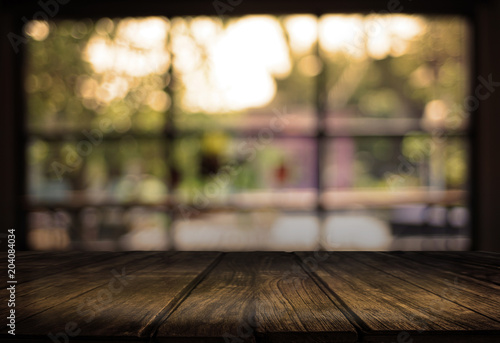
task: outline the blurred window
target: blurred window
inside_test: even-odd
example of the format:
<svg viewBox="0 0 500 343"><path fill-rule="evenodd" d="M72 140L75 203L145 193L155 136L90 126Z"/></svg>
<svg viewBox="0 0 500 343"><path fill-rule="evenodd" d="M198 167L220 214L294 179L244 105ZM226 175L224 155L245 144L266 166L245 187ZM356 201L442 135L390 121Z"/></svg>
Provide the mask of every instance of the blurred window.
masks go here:
<svg viewBox="0 0 500 343"><path fill-rule="evenodd" d="M411 249L467 249L470 235L468 220L468 114L464 102L469 82L467 53L469 28L461 17L439 17L415 15L302 14L281 16L261 15L226 18L203 16L190 17L104 18L93 20L30 21L24 28L28 41L25 86L27 101L27 138L29 241L33 249L165 250L171 248L189 250L313 250L318 248L358 250Z"/></svg>

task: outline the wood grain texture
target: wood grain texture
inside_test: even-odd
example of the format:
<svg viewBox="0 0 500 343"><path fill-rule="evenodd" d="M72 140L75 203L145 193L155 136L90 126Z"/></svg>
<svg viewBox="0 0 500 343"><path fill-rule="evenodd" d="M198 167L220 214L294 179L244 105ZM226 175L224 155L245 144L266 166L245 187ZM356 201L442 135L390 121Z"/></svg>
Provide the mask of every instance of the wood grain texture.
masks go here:
<svg viewBox="0 0 500 343"><path fill-rule="evenodd" d="M226 343L371 342L426 342L455 343L500 342L500 292L498 263L500 254L485 253L409 252L378 253L370 252L314 252L290 253L268 252L233 253L199 252L152 252L96 253L65 252L61 253L19 253L16 263L17 270L22 272L16 294L16 337L9 336L5 326L0 329L0 341L5 342L96 342L222 342ZM77 334L74 338L66 335L69 326ZM7 307L1 306L0 316L7 316ZM0 294L7 296L9 291L2 289Z"/></svg>
<svg viewBox="0 0 500 343"><path fill-rule="evenodd" d="M490 340L499 338L500 327L499 322L472 310L448 300L397 277L363 263L355 259L356 253L331 253L326 261L317 263L315 270L311 268L312 272L317 275L327 290L344 304L344 310L348 312L351 318L360 328L362 341L398 341L398 335L406 335L414 341L427 342L449 340L455 342L474 342L474 334L479 342L485 338ZM310 257L310 252L297 254L303 259Z"/></svg>
<svg viewBox="0 0 500 343"><path fill-rule="evenodd" d="M44 252L42 253L32 254L26 255L18 253L16 257L16 279L18 284L46 277L52 275L56 275L62 272L75 270L80 267L87 266L91 264L98 264L107 260L119 257L124 256L125 252L93 252L90 259L88 253L76 252Z"/></svg>
<svg viewBox="0 0 500 343"><path fill-rule="evenodd" d="M253 262L257 264L256 285L256 333L261 342L356 342L357 334L355 329L346 318L337 305L335 299L331 299L309 276L298 263L295 255L284 253L263 253Z"/></svg>
<svg viewBox="0 0 500 343"><path fill-rule="evenodd" d="M338 308L304 271L297 262L293 255L285 253L228 253L217 267L196 288L171 316L161 325L156 336L157 341L169 342L173 339L197 341L202 341L285 342L356 342L356 331Z"/></svg>
<svg viewBox="0 0 500 343"><path fill-rule="evenodd" d="M60 305L100 287L108 287L110 283L114 288L114 274L128 273L137 271L152 264L158 260L158 253L144 252L133 252L125 255L112 253L103 261L101 252L95 255L87 256L87 265L82 266L77 262L74 269L63 269L54 274L59 268L51 263L52 259L43 257L25 267L27 270L35 268L40 274L46 271L48 275L17 285L20 290L16 297L17 304L23 307L23 311L18 312L17 318L18 322ZM8 312L8 308L1 308L0 315L2 316ZM165 253L164 258L174 254L172 253ZM67 265L69 260L60 259ZM23 266L25 262L17 262ZM7 288L1 291L7 292Z"/></svg>
<svg viewBox="0 0 500 343"><path fill-rule="evenodd" d="M77 336L78 340L104 340L115 339L144 341L149 339L151 328L165 315L176 306L195 284L200 281L197 278L214 263L220 254L216 253L156 253L151 256L127 261L119 259L113 263L102 264L100 269L93 276L97 281L87 291L88 270L81 274L79 269L72 271L73 276L85 275L79 280L81 287L71 283L71 279L65 278L62 285L54 285L51 292L41 299L46 309L18 322L17 338L37 336L42 340L49 340L48 335L66 331L68 323L76 327L74 330L79 332ZM66 294L65 302L60 302L59 296L60 290L70 284L73 288Z"/></svg>
<svg viewBox="0 0 500 343"><path fill-rule="evenodd" d="M420 254L439 258L440 259L458 263L476 266L479 266L488 268L489 267L500 271L500 257L498 256L490 255L482 253L472 252L419 252Z"/></svg>
<svg viewBox="0 0 500 343"><path fill-rule="evenodd" d="M434 256L428 253L418 252L406 252L399 255L403 258L411 259L427 265L433 268L437 268L441 270L451 272L483 282L487 285L494 284L500 286L500 273L497 269L477 264L466 263L456 260L444 259L437 256ZM473 257L469 258L473 260Z"/></svg>
<svg viewBox="0 0 500 343"><path fill-rule="evenodd" d="M385 253L358 253L350 255L356 260L428 291L438 296L444 300L448 300L465 307L473 311L479 311L483 315L500 323L500 287L493 284L487 285L476 280L463 277L457 274L433 268L430 268L426 265L410 260L402 258L398 255Z"/></svg>
<svg viewBox="0 0 500 343"><path fill-rule="evenodd" d="M256 342L254 337L255 309L254 289L256 282L256 264L252 261L259 258L257 254L247 253L230 253L225 255L215 268L211 272L189 295L170 316L166 317L164 321L159 327L154 336L157 342L224 342L228 341L243 342Z"/></svg>

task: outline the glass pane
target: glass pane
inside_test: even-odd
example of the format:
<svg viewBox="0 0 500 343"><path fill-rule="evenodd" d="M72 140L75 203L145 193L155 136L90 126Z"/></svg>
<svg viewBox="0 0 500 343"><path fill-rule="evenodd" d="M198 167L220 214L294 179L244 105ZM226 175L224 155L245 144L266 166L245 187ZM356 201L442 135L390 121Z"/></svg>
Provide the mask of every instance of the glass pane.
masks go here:
<svg viewBox="0 0 500 343"><path fill-rule="evenodd" d="M30 199L35 202L63 203L67 206L84 206L89 203L121 203L125 202L156 203L164 201L167 193L166 181L168 176L164 143L158 140L137 140L129 135L115 141L93 141L88 140L57 142L51 142L33 138L28 147L28 182Z"/></svg>
<svg viewBox="0 0 500 343"><path fill-rule="evenodd" d="M95 22L90 20L46 22L42 21L30 21L25 28L28 40L25 89L28 94L27 101L28 128L34 131L50 134L78 131L91 128L99 130L100 134L135 132L160 132L166 124L166 112L172 102L165 88L171 80L167 72L170 65L170 55L167 50L169 20L157 17L139 19L115 19L104 18Z"/></svg>
<svg viewBox="0 0 500 343"><path fill-rule="evenodd" d="M28 214L28 226L29 228L27 240L30 248L36 250L63 250L70 249L73 234L74 219L68 211L59 210L57 211L39 210L41 211L35 211Z"/></svg>
<svg viewBox="0 0 500 343"><path fill-rule="evenodd" d="M325 15L320 18L319 31L321 54L326 64L327 72L327 127L332 134L377 134L382 135L399 133L403 134L410 130L464 130L467 124L467 104L463 102L466 97L468 84L467 27L465 20L457 17L430 17L403 15Z"/></svg>
<svg viewBox="0 0 500 343"><path fill-rule="evenodd" d="M319 236L319 223L314 213L293 213L270 211L260 211L258 212L229 212L209 213L183 218L177 221L173 228L176 247L180 250L218 250L229 251L262 250L285 250L289 251L308 250L314 250L318 248Z"/></svg>
<svg viewBox="0 0 500 343"><path fill-rule="evenodd" d="M100 207L85 207L78 211L58 210L50 211L46 210L34 211L29 214L29 229L28 241L31 248L37 250L64 250L69 249L102 250L114 251L119 250L163 250L168 249L171 243L168 232L169 217L162 211L141 207L133 207L129 208L98 206Z"/></svg>
<svg viewBox="0 0 500 343"><path fill-rule="evenodd" d="M176 125L182 129L208 129L256 130L273 125L277 120L280 127L279 131L285 133L311 133L315 128L314 107L315 77L321 70L321 63L315 54L317 23L316 17L307 15L278 17L262 15L236 18L224 20L214 17L172 18L171 47L173 55L173 68L175 99Z"/></svg>
<svg viewBox="0 0 500 343"><path fill-rule="evenodd" d="M175 170L172 174L177 175L175 191L181 201L207 204L202 207L223 203L227 205L262 207L278 207L282 206L301 207L314 207L315 200L316 168L316 144L313 139L303 138L274 138L270 136L262 136L258 138L238 139L219 132L176 140L172 166ZM303 195L295 198L291 195Z"/></svg>
<svg viewBox="0 0 500 343"><path fill-rule="evenodd" d="M454 206L448 207L427 205L422 202L408 205L396 205L378 209L365 209L361 208L348 210L337 210L327 214L324 226L324 234L322 242L324 248L334 250L363 250L367 251L388 250L468 250L470 245L470 230L468 218L468 210L461 206Z"/></svg>
<svg viewBox="0 0 500 343"><path fill-rule="evenodd" d="M33 21L26 25L27 47L26 79L28 147L26 152L31 246L35 249L146 250L176 248L183 250L313 250L319 248L355 250L457 250L466 249L469 243L469 211L466 205L468 170L467 105L469 28L464 18L405 15L255 15L225 18L203 16L166 18L160 17L85 20ZM316 118L325 111L325 136ZM321 204L328 213L313 213Z"/></svg>
<svg viewBox="0 0 500 343"><path fill-rule="evenodd" d="M345 189L360 188L374 188L393 191L412 188L429 188L429 190L466 190L468 149L465 138L459 137L437 137L418 132L411 132L403 137L341 137L328 140L323 173L324 187L329 188Z"/></svg>

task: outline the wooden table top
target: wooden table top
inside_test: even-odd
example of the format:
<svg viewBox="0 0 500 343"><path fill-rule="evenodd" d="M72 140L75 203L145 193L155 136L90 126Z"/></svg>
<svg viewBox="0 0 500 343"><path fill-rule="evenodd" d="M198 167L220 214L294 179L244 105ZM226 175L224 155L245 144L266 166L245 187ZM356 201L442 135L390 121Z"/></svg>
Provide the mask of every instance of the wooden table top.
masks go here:
<svg viewBox="0 0 500 343"><path fill-rule="evenodd" d="M9 328L2 324L1 342L221 342L230 343L253 342L406 342L500 342L500 254L481 252L302 252L294 253L272 252L230 253L206 252L148 252L92 253L72 252L50 253L24 252L16 256L16 278L15 337L8 333ZM10 314L5 300L0 317L5 319ZM5 288L1 291L4 300L9 297L10 291ZM7 275L6 265L1 267L3 275Z"/></svg>

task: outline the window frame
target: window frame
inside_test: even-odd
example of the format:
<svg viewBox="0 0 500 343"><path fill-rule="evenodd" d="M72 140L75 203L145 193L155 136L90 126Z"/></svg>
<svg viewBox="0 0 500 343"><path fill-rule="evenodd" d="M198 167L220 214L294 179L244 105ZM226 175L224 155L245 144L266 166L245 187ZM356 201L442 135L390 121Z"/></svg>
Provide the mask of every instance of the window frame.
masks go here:
<svg viewBox="0 0 500 343"><path fill-rule="evenodd" d="M177 3L159 3L149 0L140 4L130 1L119 2L109 1L99 2L92 0L84 3L75 1L64 5L60 4L60 11L54 19L72 19L95 18L105 16L114 17L164 15L169 17L191 15L213 15L215 11L212 2L192 1ZM271 3L263 1L244 1L239 5L235 7L230 16L239 16L247 14L272 14L313 13L319 16L323 14L335 12L340 13L366 13L386 11L391 1L355 1L348 3L322 1L302 2L297 1L289 2L280 1ZM437 4L428 0L424 1L407 3L402 0L400 4L404 4L402 13L433 14L445 14L460 15L472 22L471 29L475 34L474 5L473 1L445 1ZM15 133L16 137L26 137L25 106L25 97L23 88L24 72L23 66L25 65L23 47L21 46L20 52L15 60L6 64L13 66L14 81L11 87L14 91L14 112L23 115L14 120ZM14 4L9 1L6 6L12 19L10 26L14 33L20 34L26 17L31 18L27 13L36 14L41 10L36 2L26 1L18 2ZM18 199L14 205L17 218L17 226L21 227L21 242L20 246L28 248L27 241L26 211L29 206L25 199L20 199L17 195ZM15 170L20 171L21 179L16 182L16 191L25 195L27 170L23 153L21 157L17 156L15 164ZM473 175L477 175L477 170L472 166L468 173L471 180L470 186L469 203L474 203L472 200L476 195ZM468 135L468 140L473 148L476 146L475 135L471 134L475 127L473 115ZM26 139L21 139L16 146L16 151L26 151ZM318 128L316 140L325 140L327 136L322 128ZM469 54L475 62L477 49L473 41ZM179 134L167 131L165 135L167 140L173 139ZM474 223L476 206L470 207L472 214L472 223ZM472 230L473 247L477 246L477 237ZM319 204L316 209L320 215L326 210ZM475 76L476 69L475 64L471 63L471 75ZM476 148L471 150L470 160L474 161ZM321 174L321 168L318 164L317 171ZM317 184L318 193L321 189L321 185ZM320 146L318 156L322 153ZM318 183L321 178L317 176ZM475 80L473 76L469 79Z"/></svg>

